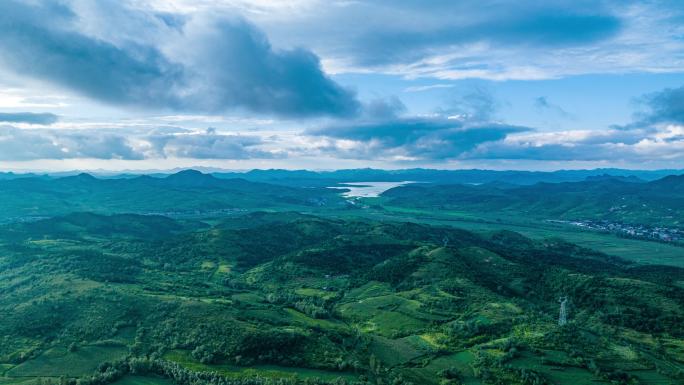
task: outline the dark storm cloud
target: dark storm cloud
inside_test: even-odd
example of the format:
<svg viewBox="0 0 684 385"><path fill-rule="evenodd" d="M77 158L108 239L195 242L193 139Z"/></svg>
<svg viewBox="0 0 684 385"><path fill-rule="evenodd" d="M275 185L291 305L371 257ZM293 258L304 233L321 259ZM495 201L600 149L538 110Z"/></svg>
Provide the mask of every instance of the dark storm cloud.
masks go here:
<svg viewBox="0 0 684 385"><path fill-rule="evenodd" d="M42 113L20 112L15 112L13 113L0 113L0 122L11 123L24 123L38 125L50 125L55 123L60 119L57 115L50 113Z"/></svg>
<svg viewBox="0 0 684 385"><path fill-rule="evenodd" d="M91 15L87 13L82 15L60 2L47 0L28 3L8 0L0 3L0 62L6 68L24 76L46 80L95 99L110 103L130 105L140 108L151 108L206 112L219 112L237 108L269 114L297 117L319 115L347 116L357 113L359 106L354 94L331 80L321 69L318 57L305 49L275 50L264 34L243 19L218 15L195 15L186 20L180 20L164 15L154 14L137 17L142 10L125 9L124 3L106 2L106 7L119 7L116 21L136 23L139 33L135 34L122 24L120 37L113 27L96 37L80 27ZM131 14L130 19L119 16L127 13ZM156 39L154 35L164 35L164 39Z"/></svg>

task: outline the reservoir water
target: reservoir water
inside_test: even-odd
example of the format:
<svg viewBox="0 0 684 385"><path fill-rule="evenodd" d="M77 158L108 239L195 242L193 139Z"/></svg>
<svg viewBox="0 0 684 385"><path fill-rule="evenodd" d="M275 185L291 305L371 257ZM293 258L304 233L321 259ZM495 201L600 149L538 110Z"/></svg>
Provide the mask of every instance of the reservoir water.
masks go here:
<svg viewBox="0 0 684 385"><path fill-rule="evenodd" d="M398 182L365 182L343 183L331 188L338 189L348 189L349 191L343 193L342 195L349 198L366 197L377 197L382 193L392 188L409 184L415 182L409 181L400 181Z"/></svg>

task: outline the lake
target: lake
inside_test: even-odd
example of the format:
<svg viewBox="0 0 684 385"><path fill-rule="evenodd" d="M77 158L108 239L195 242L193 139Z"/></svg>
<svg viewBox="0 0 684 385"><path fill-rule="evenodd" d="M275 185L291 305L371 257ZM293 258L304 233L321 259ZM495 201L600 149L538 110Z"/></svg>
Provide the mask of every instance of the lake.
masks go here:
<svg viewBox="0 0 684 385"><path fill-rule="evenodd" d="M401 181L397 182L366 182L340 183L338 186L330 187L336 189L349 189L349 191L343 193L342 195L349 198L366 197L376 197L385 191L395 187L401 186L416 182L408 181Z"/></svg>

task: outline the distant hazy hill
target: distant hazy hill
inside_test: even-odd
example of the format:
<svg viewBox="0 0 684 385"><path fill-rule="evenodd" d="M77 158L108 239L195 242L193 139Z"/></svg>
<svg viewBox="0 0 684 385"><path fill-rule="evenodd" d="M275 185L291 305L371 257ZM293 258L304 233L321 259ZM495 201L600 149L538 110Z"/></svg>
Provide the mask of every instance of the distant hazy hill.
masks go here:
<svg viewBox="0 0 684 385"><path fill-rule="evenodd" d="M15 239L30 238L38 240L43 239L76 239L84 237L105 240L120 237L154 239L164 237L168 237L181 232L206 226L199 223L186 223L175 221L167 217L154 215L119 214L110 216L99 215L85 212L87 213L74 213L63 216L39 220L31 222L10 225L1 230L5 239Z"/></svg>
<svg viewBox="0 0 684 385"><path fill-rule="evenodd" d="M343 200L332 190L319 188L301 188L247 181L243 179L221 179L195 171L190 170L160 178L145 176L123 179L99 179L87 174L82 174L55 179L32 177L0 180L0 219L15 218L19 219L34 216L48 216L73 212L92 211L103 213L115 212L122 213L157 213L161 214L178 213L207 212L218 210L264 208L290 206L315 206L344 204Z"/></svg>
<svg viewBox="0 0 684 385"><path fill-rule="evenodd" d="M542 182L554 183L604 179L610 178L636 182L657 180L669 175L684 174L684 170L633 170L606 168L607 169L542 171L502 171L471 169L463 170L411 169L387 170L366 168L329 171L294 170L272 169L257 169L246 172L233 172L199 168L206 174L210 174L219 179L244 179L250 181L299 186L330 186L338 183L374 181L411 181L448 184L466 184L505 183L520 185L529 185ZM111 172L97 172L93 174L102 179L132 179L142 174L131 171L126 171L119 174ZM33 177L39 177L35 174L23 174L11 173L0 173L0 180ZM59 178L76 175L78 172L59 172L40 176L44 178ZM144 174L156 178L163 178L172 174L159 170L150 170Z"/></svg>
<svg viewBox="0 0 684 385"><path fill-rule="evenodd" d="M248 180L282 184L318 186L346 182L383 181L410 181L446 184L462 184L507 183L521 185L529 185L542 182L554 183L583 181L589 179L597 179L614 178L629 181L651 181L670 175L684 173L682 170L656 170L652 171L642 170L606 169L582 170L563 170L550 172L532 171L521 171L463 170L406 169L398 170L356 169L316 172L304 170L254 170L244 173L214 173L217 178L244 178Z"/></svg>
<svg viewBox="0 0 684 385"><path fill-rule="evenodd" d="M513 187L490 184L476 186L468 185L432 185L416 184L399 187L387 191L381 195L388 200L388 204L400 206L465 210L476 210L482 212L497 212L520 213L538 218L553 219L603 219L646 224L665 224L679 226L684 225L684 176L670 176L654 181L642 183L636 183L629 179L602 176L581 182L539 183L534 185Z"/></svg>
<svg viewBox="0 0 684 385"><path fill-rule="evenodd" d="M22 173L4 172L0 172L0 180L5 180L21 178L30 178L37 177L50 178L47 176L40 176L36 174L32 173Z"/></svg>

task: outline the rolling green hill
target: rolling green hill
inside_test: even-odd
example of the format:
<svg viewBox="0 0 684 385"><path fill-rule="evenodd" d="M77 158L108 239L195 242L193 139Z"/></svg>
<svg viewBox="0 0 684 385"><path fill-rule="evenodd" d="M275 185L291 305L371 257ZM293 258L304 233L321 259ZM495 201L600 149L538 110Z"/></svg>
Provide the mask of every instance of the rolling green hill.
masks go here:
<svg viewBox="0 0 684 385"><path fill-rule="evenodd" d="M376 181L409 181L446 184L468 184L501 183L520 185L530 185L543 182L548 183L575 182L610 178L633 182L651 181L675 174L682 174L682 170L627 170L610 168L604 169L582 170L561 170L549 172L537 171L518 171L510 170L504 171L469 169L457 170L413 169L386 170L366 168L328 171L290 170L271 169L267 170L252 170L248 172L216 172L214 175L220 178L244 178L251 181L290 185L328 186L340 183Z"/></svg>
<svg viewBox="0 0 684 385"><path fill-rule="evenodd" d="M260 212L213 221L211 225L156 216L76 214L25 223L3 225L0 233L0 384L41 383L118 384L293 384L664 384L684 382L684 269L654 265L645 266L556 240L535 241L512 232L500 231L479 235L462 230L409 223L323 218L311 215ZM558 326L558 297L568 296L568 325Z"/></svg>
<svg viewBox="0 0 684 385"><path fill-rule="evenodd" d="M0 221L19 221L78 212L158 214L177 216L220 214L236 211L263 209L303 208L325 206L344 206L345 202L334 191L323 188L297 188L247 181L243 179L220 179L191 169L161 178L144 176L128 179L99 179L87 174L53 179L34 177L0 180Z"/></svg>
<svg viewBox="0 0 684 385"><path fill-rule="evenodd" d="M469 185L430 185L416 184L397 187L383 193L387 205L393 206L498 213L502 215L521 215L536 219L597 220L605 220L644 225L663 225L684 228L684 176L669 176L662 179L646 183L635 183L613 178L602 179L580 182L552 183L541 183L529 186Z"/></svg>

